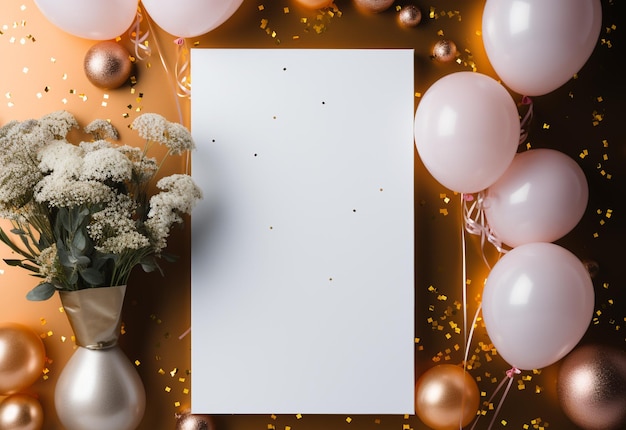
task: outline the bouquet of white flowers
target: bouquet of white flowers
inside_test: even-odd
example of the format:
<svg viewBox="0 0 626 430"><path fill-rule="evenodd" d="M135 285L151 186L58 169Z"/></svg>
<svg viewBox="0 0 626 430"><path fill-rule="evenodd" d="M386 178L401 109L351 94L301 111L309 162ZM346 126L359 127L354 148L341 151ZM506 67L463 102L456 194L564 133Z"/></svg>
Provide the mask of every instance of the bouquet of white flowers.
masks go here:
<svg viewBox="0 0 626 430"><path fill-rule="evenodd" d="M4 260L8 265L21 267L31 272L42 281L26 295L29 300L47 300L58 290L78 290L88 288L125 285L133 268L140 264L146 272L160 269L156 259L169 257L164 251L172 226L183 222L182 214L189 214L196 201L201 198L201 192L188 174L175 174L159 179L155 186L161 191L152 196L148 195L161 165L168 156L181 154L194 148L194 142L188 130L180 124L170 122L158 114L146 113L137 117L130 126L146 141L143 148L112 143L119 137L117 130L106 120L96 120L83 129L94 138L75 145L68 140L69 131L79 126L74 116L65 111L56 111L37 120L13 121L0 128L0 217L10 220L12 228L8 232L0 227L0 240L10 247L21 258ZM148 155L155 143L165 145L167 151L160 161Z"/></svg>

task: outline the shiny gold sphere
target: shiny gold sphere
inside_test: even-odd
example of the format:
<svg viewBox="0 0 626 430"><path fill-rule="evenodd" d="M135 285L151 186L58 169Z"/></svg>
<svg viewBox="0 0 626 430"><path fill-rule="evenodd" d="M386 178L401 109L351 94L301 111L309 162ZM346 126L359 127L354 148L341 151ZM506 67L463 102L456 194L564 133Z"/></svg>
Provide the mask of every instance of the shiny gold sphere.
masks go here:
<svg viewBox="0 0 626 430"><path fill-rule="evenodd" d="M441 62L447 62L451 61L455 59L457 53L457 49L456 45L453 41L449 40L440 40L434 45L433 50L433 58Z"/></svg>
<svg viewBox="0 0 626 430"><path fill-rule="evenodd" d="M393 4L394 0L354 0L354 2L358 8L366 12L376 13L382 12L386 10Z"/></svg>
<svg viewBox="0 0 626 430"><path fill-rule="evenodd" d="M201 415L191 414L188 410L180 414L176 414L176 430L215 430L215 425L211 416L209 415Z"/></svg>
<svg viewBox="0 0 626 430"><path fill-rule="evenodd" d="M87 77L91 83L97 87L104 89L114 89L119 87L127 81L130 75L132 68L132 64L128 51L118 43L111 41L104 41L96 44L91 48L87 52L84 59L84 70Z"/></svg>
<svg viewBox="0 0 626 430"><path fill-rule="evenodd" d="M331 5L333 0L296 0L296 2L307 8L312 9L318 9L327 7Z"/></svg>
<svg viewBox="0 0 626 430"><path fill-rule="evenodd" d="M459 422L464 426L470 423L476 415L479 405L480 394L477 384L471 375L464 371L462 367L449 364L435 366L422 374L416 383L416 414L426 425L435 430L459 430Z"/></svg>
<svg viewBox="0 0 626 430"><path fill-rule="evenodd" d="M39 430L43 427L44 415L42 407L37 399L29 395L20 393L9 396L0 403L0 429L31 430Z"/></svg>
<svg viewBox="0 0 626 430"><path fill-rule="evenodd" d="M407 5L402 7L398 13L398 21L401 26L406 27L413 27L418 25L421 21L422 15L420 10L417 6L413 5Z"/></svg>
<svg viewBox="0 0 626 430"><path fill-rule="evenodd" d="M584 345L571 352L563 361L557 377L557 390L559 402L563 410L570 420L582 428L588 430L616 430L626 428L626 352L617 348L600 345Z"/></svg>

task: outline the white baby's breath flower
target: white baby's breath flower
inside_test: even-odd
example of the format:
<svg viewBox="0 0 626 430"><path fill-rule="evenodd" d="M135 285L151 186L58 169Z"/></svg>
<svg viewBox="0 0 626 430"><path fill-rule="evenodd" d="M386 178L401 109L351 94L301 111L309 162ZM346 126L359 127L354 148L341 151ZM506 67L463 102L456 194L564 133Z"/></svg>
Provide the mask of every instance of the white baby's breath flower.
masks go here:
<svg viewBox="0 0 626 430"><path fill-rule="evenodd" d="M58 175L63 175L73 177L77 177L82 167L83 159L83 150L79 147L72 144L64 140L55 140L41 149L38 154L39 161L39 169L44 173L54 173Z"/></svg>
<svg viewBox="0 0 626 430"><path fill-rule="evenodd" d="M78 146L82 149L85 153L105 148L110 148L114 147L112 143L106 140L98 140L86 142L87 141L80 142Z"/></svg>
<svg viewBox="0 0 626 430"><path fill-rule="evenodd" d="M91 134L97 140L101 140L109 138L113 140L119 139L119 134L117 130L109 121L101 119L96 119L86 126L84 129L85 132Z"/></svg>
<svg viewBox="0 0 626 430"><path fill-rule="evenodd" d="M79 178L82 180L89 180L121 182L131 179L133 166L131 161L125 155L114 148L104 148L89 152L84 155L81 174Z"/></svg>
<svg viewBox="0 0 626 430"><path fill-rule="evenodd" d="M135 231L128 232L122 233L120 235L107 238L102 244L95 248L104 253L119 254L129 251L142 249L150 246L150 242L147 237Z"/></svg>
<svg viewBox="0 0 626 430"><path fill-rule="evenodd" d="M42 250L36 261L39 267L39 274L48 282L52 281L54 277L58 275L56 262L57 254L57 250L56 245L52 245Z"/></svg>
<svg viewBox="0 0 626 430"><path fill-rule="evenodd" d="M195 204L202 196L201 190L195 185L190 176L181 174L177 174L162 178L158 182L156 186L164 191L153 196L150 200L150 209L146 223L146 227L156 242L156 246L159 250L165 248L170 229L175 224L182 223L181 213L189 214Z"/></svg>
<svg viewBox="0 0 626 430"><path fill-rule="evenodd" d="M145 156L144 151L139 148L128 146L130 145L124 145L116 148L127 157L133 164L133 181L143 183L151 179L158 170L157 160L154 158Z"/></svg>
<svg viewBox="0 0 626 430"><path fill-rule="evenodd" d="M187 151L193 150L195 146L192 136L188 129L179 123L169 123L166 132L166 136L167 138L165 144L170 150L171 154L177 155Z"/></svg>
<svg viewBox="0 0 626 430"><path fill-rule="evenodd" d="M74 116L65 110L61 110L42 116L40 119L40 123L42 127L48 129L55 139L64 139L72 128L78 128L78 124Z"/></svg>
<svg viewBox="0 0 626 430"><path fill-rule="evenodd" d="M75 207L83 205L95 205L113 200L115 194L113 190L103 183L96 181L80 181L71 179L61 175L50 175L45 177L39 182L35 188L35 200L40 203L44 203L52 207Z"/></svg>
<svg viewBox="0 0 626 430"><path fill-rule="evenodd" d="M147 140L165 144L167 139L166 135L166 131L168 127L168 121L161 115L154 113L145 113L138 116L131 124L131 128L137 131L141 137Z"/></svg>

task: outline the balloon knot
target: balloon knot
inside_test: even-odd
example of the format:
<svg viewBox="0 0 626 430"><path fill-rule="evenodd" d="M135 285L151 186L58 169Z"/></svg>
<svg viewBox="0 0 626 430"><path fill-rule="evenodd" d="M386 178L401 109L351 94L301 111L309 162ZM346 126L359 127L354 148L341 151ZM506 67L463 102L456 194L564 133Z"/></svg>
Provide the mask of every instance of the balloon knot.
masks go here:
<svg viewBox="0 0 626 430"><path fill-rule="evenodd" d="M508 378L512 378L516 375L521 373L521 370L515 367L513 367L505 372Z"/></svg>
<svg viewBox="0 0 626 430"><path fill-rule="evenodd" d="M528 96L523 96L521 100L522 104L527 105L533 104L532 103L532 99Z"/></svg>
<svg viewBox="0 0 626 430"><path fill-rule="evenodd" d="M179 37L174 40L174 43L179 46L183 46L185 42L185 39L183 37Z"/></svg>
<svg viewBox="0 0 626 430"><path fill-rule="evenodd" d="M474 200L474 196L471 194L463 193L462 196L463 200L469 202Z"/></svg>

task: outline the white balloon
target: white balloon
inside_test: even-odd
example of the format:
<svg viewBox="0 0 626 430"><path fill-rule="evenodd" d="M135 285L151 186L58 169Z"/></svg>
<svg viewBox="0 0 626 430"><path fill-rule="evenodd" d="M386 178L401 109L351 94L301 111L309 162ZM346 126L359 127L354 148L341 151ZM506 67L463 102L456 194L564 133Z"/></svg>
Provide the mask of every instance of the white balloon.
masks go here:
<svg viewBox="0 0 626 430"><path fill-rule="evenodd" d="M482 311L486 330L500 356L511 365L523 370L539 369L550 365L561 359L575 347L586 331L593 317L594 305L594 291L590 275L580 260L569 251L553 243L529 243L515 248L506 254L496 263L488 277L483 292Z"/></svg>
<svg viewBox="0 0 626 430"><path fill-rule="evenodd" d="M415 145L422 161L429 172L440 183L451 190L464 193L472 193L484 190L496 181L507 169L514 157L519 143L520 133L520 123L518 111L514 101L505 88L489 76L473 72L456 72L439 79L425 92L416 110L414 126Z"/></svg>
<svg viewBox="0 0 626 430"><path fill-rule="evenodd" d="M200 36L218 27L233 15L242 4L243 0L177 0L173 1L165 0L143 0L142 4L150 16L158 26L172 35L186 38Z"/></svg>
<svg viewBox="0 0 626 430"><path fill-rule="evenodd" d="M483 11L482 24L483 41L488 59L498 75L507 86L517 93L530 96L546 94L562 86L578 72L589 58L597 42L601 28L602 14L600 0L487 0Z"/></svg>
<svg viewBox="0 0 626 430"><path fill-rule="evenodd" d="M50 22L64 31L73 35L87 39L96 40L107 40L116 38L125 32L132 25L137 13L138 0L35 0L35 3L42 13Z"/></svg>
<svg viewBox="0 0 626 430"><path fill-rule="evenodd" d="M512 247L531 242L552 242L559 239L571 231L578 223L584 214L588 200L588 186L584 173L578 164L567 155L555 150L540 148L517 154L507 170L486 192L484 203L487 222L499 240Z"/></svg>

